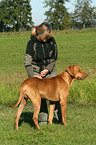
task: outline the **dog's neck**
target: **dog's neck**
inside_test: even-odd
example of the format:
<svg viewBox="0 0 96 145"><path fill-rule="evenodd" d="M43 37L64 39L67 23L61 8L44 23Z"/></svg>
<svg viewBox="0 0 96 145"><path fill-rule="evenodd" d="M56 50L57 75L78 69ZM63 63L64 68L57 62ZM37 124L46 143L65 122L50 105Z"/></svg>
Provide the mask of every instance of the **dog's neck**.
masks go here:
<svg viewBox="0 0 96 145"><path fill-rule="evenodd" d="M74 77L75 76L72 76L66 69L65 71L71 76L72 80Z"/></svg>
<svg viewBox="0 0 96 145"><path fill-rule="evenodd" d="M75 80L74 76L73 76L66 70L61 74L63 75L61 75L64 80L70 85L68 86L71 86L73 81ZM67 72L67 76L66 74Z"/></svg>

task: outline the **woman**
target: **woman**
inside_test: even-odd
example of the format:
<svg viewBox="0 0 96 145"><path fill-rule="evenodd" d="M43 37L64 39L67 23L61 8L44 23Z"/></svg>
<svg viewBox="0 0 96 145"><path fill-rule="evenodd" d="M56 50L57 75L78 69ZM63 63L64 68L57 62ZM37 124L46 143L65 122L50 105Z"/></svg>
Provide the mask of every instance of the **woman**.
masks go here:
<svg viewBox="0 0 96 145"><path fill-rule="evenodd" d="M46 22L43 23L39 25L40 26L34 28L31 34L31 38L28 42L26 51L25 56L25 60L24 64L27 71L29 77L37 77L41 79L45 77L48 78L48 77L52 77L56 76L55 67L55 62L57 58L57 46L55 41L53 37L52 36L52 29L51 25L50 25ZM41 107L40 112L38 118L39 124L47 124L48 117L48 113L46 101L45 99L41 99ZM55 112L57 112L57 120L61 122L61 113L60 106L59 102L54 102L50 101L50 104L55 103L56 103Z"/></svg>

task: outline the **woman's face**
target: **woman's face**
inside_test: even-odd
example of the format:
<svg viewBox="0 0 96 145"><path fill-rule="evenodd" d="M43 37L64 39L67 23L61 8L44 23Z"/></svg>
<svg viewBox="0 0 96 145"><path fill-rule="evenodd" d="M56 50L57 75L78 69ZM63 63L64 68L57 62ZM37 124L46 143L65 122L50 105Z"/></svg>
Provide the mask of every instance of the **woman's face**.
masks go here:
<svg viewBox="0 0 96 145"><path fill-rule="evenodd" d="M40 41L46 42L49 38L50 37L43 36L41 38L40 36Z"/></svg>

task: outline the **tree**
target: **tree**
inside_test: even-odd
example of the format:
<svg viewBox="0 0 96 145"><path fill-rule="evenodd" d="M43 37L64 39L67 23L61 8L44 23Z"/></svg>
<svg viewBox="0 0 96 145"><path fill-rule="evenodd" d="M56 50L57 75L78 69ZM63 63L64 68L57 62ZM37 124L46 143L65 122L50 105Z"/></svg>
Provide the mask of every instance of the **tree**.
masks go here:
<svg viewBox="0 0 96 145"><path fill-rule="evenodd" d="M94 17L95 19L94 14L96 17L96 14L94 10L96 10L96 8L95 7L91 7L91 5L92 1L90 0L77 0L77 4L76 2L75 7L74 14L72 14L74 17L74 19L77 25L78 23L81 28L84 27L82 28L88 27L92 27L92 26L94 22Z"/></svg>
<svg viewBox="0 0 96 145"><path fill-rule="evenodd" d="M20 31L21 28L26 28L27 30L30 29L32 24L33 24L31 14L31 10L30 1L28 0L4 0L0 2L0 16L1 18L0 23L4 24L2 26L3 29L8 28L6 29L11 28L12 28L12 30Z"/></svg>
<svg viewBox="0 0 96 145"><path fill-rule="evenodd" d="M49 11L47 11L46 10L45 15L48 17L44 20L47 21L52 24L53 28L56 29L67 29L69 26L69 19L70 21L69 13L67 11L66 7L64 6L65 2L66 1L68 2L70 0L46 0L44 2L45 6L43 7L49 7Z"/></svg>

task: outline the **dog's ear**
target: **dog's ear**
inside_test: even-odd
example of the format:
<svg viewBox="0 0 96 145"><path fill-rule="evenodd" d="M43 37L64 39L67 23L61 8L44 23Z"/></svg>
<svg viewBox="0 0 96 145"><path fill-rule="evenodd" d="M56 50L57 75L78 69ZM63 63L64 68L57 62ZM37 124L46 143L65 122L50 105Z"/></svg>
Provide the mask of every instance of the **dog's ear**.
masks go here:
<svg viewBox="0 0 96 145"><path fill-rule="evenodd" d="M66 69L71 76L74 76L74 66L76 65L71 65L66 68L68 69Z"/></svg>

